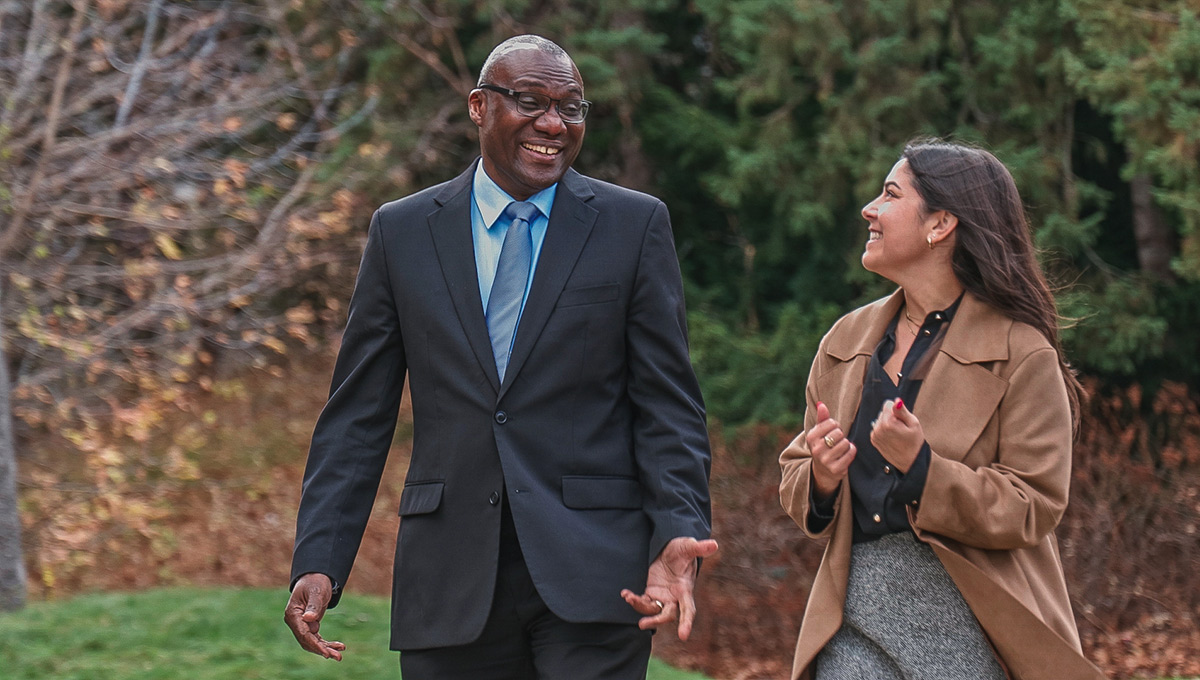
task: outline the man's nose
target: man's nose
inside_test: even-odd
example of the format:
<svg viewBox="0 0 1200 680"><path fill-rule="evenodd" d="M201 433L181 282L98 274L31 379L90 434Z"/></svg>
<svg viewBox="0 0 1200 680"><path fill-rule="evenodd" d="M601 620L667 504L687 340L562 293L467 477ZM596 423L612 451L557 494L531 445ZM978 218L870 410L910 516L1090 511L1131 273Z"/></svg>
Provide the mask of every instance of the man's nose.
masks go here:
<svg viewBox="0 0 1200 680"><path fill-rule="evenodd" d="M534 125L535 129L548 134L557 135L565 131L566 124L558 113L556 105L552 103L547 110L537 117L534 121Z"/></svg>

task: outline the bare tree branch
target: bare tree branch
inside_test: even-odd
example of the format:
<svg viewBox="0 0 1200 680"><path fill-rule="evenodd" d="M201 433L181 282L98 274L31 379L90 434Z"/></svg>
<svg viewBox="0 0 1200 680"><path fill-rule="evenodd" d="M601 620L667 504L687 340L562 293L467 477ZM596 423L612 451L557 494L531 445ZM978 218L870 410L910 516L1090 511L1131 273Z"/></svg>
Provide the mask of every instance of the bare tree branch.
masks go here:
<svg viewBox="0 0 1200 680"><path fill-rule="evenodd" d="M147 12L145 28L142 41L137 60L121 101L121 104L116 116L115 127L120 128L125 126L137 97L138 91L147 69L150 61L154 38L157 32L159 16L162 8L162 0L152 0Z"/></svg>
<svg viewBox="0 0 1200 680"><path fill-rule="evenodd" d="M0 259L4 259L14 242L19 237L25 221L29 214L43 178L48 158L56 140L55 132L61 111L64 92L74 61L76 40L82 28L90 0L81 0L72 19L65 47L65 53L55 78L47 119L46 131L42 144L42 152L29 183L25 188L24 196L7 228L0 235Z"/></svg>

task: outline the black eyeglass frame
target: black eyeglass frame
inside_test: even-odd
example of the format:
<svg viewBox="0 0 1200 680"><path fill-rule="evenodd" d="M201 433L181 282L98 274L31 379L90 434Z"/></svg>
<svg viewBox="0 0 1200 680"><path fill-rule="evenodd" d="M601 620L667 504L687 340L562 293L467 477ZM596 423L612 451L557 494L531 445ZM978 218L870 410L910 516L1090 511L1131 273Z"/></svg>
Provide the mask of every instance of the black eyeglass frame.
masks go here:
<svg viewBox="0 0 1200 680"><path fill-rule="evenodd" d="M593 102L579 98L571 97L556 99L540 93L524 91L518 91L491 84L480 84L477 88L489 90L505 95L513 99L517 104L517 111L522 115L533 118L539 117L549 111L550 106L553 105L560 118L564 123L573 124L580 124L584 122ZM526 112L521 109L520 98L525 95L546 100L544 108L537 112ZM563 101L572 102L578 102L581 107L581 113L578 120L569 120L564 114L560 106Z"/></svg>

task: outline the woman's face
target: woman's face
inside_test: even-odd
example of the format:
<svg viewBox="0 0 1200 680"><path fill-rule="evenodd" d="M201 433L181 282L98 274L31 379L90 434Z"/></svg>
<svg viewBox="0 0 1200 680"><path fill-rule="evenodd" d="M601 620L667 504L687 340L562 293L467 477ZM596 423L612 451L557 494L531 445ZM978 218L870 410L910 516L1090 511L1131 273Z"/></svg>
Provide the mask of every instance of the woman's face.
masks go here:
<svg viewBox="0 0 1200 680"><path fill-rule="evenodd" d="M884 182L882 193L861 209L868 224L869 235L862 257L863 268L894 281L908 271L916 269L930 251L926 238L936 223L936 218L928 213L916 187L906 159L902 159L894 165Z"/></svg>

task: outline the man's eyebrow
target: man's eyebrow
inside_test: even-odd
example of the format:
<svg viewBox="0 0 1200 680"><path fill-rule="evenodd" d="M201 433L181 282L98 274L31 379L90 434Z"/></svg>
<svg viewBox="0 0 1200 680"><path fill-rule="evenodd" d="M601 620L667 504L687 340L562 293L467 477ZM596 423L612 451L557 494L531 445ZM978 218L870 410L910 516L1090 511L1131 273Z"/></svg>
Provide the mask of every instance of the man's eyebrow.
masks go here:
<svg viewBox="0 0 1200 680"><path fill-rule="evenodd" d="M513 82L513 89L521 90L532 87L537 88L549 89L553 87L553 83L537 76L527 75L516 77ZM583 88L576 83L572 83L566 87L567 91L577 96L582 96Z"/></svg>

